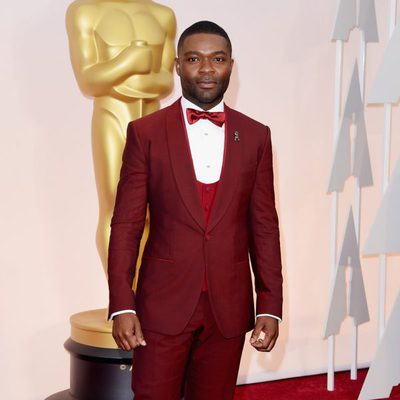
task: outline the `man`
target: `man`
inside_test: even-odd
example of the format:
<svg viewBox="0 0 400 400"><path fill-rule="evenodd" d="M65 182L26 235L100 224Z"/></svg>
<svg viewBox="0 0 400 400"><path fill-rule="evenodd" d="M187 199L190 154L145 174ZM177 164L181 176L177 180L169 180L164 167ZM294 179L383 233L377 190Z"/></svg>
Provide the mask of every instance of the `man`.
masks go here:
<svg viewBox="0 0 400 400"><path fill-rule="evenodd" d="M278 221L274 201L271 142L269 128L231 109L222 102L230 77L233 65L231 43L225 31L213 22L201 21L186 29L180 37L175 67L181 81L183 97L169 107L129 124L111 231L109 258L110 315L114 320L113 335L119 347L126 350L135 349L132 386L137 400L179 400L183 386L185 400L227 400L233 397L245 333L254 328L250 342L258 351L271 351L278 336L278 323L282 310L282 281ZM144 252L136 294L131 291L134 269L148 203L150 211L150 233ZM255 329L252 285L248 253L254 274L257 297Z"/></svg>

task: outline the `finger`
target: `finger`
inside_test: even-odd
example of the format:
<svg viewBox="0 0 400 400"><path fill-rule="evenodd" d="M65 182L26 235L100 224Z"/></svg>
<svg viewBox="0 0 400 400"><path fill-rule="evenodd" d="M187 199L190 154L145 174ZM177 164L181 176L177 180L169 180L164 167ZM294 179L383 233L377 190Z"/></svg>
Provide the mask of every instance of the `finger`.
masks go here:
<svg viewBox="0 0 400 400"><path fill-rule="evenodd" d="M252 346L258 350L259 349L263 347L263 342L261 338L258 339L251 344Z"/></svg>
<svg viewBox="0 0 400 400"><path fill-rule="evenodd" d="M266 349L270 349L266 351L270 351L274 345L278 337L279 333L279 329L277 325L278 324L272 324L272 326L266 326L266 327L265 331L264 329L265 335L263 342L263 347Z"/></svg>
<svg viewBox="0 0 400 400"><path fill-rule="evenodd" d="M267 348L266 348L263 340L261 339L257 340L253 345L253 346L257 351L262 352L267 352Z"/></svg>
<svg viewBox="0 0 400 400"><path fill-rule="evenodd" d="M123 347L123 350L127 351L131 351L133 348L129 341L124 338L122 338L120 339Z"/></svg>
<svg viewBox="0 0 400 400"><path fill-rule="evenodd" d="M267 348L269 344L276 334L276 333L270 330L266 330L264 333L263 342L263 347Z"/></svg>
<svg viewBox="0 0 400 400"><path fill-rule="evenodd" d="M272 350L276 342L278 335L275 333L271 335L267 334L266 334L264 339L261 344L258 348L258 350L268 352Z"/></svg>
<svg viewBox="0 0 400 400"><path fill-rule="evenodd" d="M252 344L256 343L259 338L259 337L261 333L261 327L259 327L256 325L255 329L253 331L250 339L250 343Z"/></svg>
<svg viewBox="0 0 400 400"><path fill-rule="evenodd" d="M129 347L129 350L131 350L139 346L140 345L135 335L131 333L125 333L123 339L124 337L125 342L127 342Z"/></svg>
<svg viewBox="0 0 400 400"><path fill-rule="evenodd" d="M117 337L113 335L114 341L116 342L117 346L119 349L123 349L123 346L121 342L118 337Z"/></svg>
<svg viewBox="0 0 400 400"><path fill-rule="evenodd" d="M115 341L116 342L118 347L125 351L129 351L131 350L129 342L125 339L124 334L120 332L118 332L113 336Z"/></svg>
<svg viewBox="0 0 400 400"><path fill-rule="evenodd" d="M123 350L124 350L124 346L121 340L120 339L120 335L115 331L117 330L113 329L112 334L113 337L115 342L116 342L117 347Z"/></svg>
<svg viewBox="0 0 400 400"><path fill-rule="evenodd" d="M146 343L144 339L143 333L141 329L141 325L140 325L139 321L136 321L135 326L135 335L137 340L140 345L145 346L146 346Z"/></svg>
<svg viewBox="0 0 400 400"><path fill-rule="evenodd" d="M275 338L272 338L267 347L266 351L269 352L273 349L277 340L277 336L273 337Z"/></svg>
<svg viewBox="0 0 400 400"><path fill-rule="evenodd" d="M257 349L259 351L267 351L268 346L271 340L272 340L272 336L269 336L269 334L264 332L263 331L264 335L263 337L260 333L261 338L260 336L253 344L252 342L253 347Z"/></svg>

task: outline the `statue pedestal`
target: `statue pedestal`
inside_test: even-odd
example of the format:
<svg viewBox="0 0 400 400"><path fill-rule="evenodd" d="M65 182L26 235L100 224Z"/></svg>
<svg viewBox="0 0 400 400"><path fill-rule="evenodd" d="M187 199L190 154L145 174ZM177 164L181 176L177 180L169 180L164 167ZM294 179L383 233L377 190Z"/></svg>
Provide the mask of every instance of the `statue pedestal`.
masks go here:
<svg viewBox="0 0 400 400"><path fill-rule="evenodd" d="M133 400L133 395L131 388L132 352L126 352L117 348L111 334L112 324L106 320L108 310L103 309L82 312L71 316L71 336L63 345L70 354L70 389L52 395L45 400Z"/></svg>

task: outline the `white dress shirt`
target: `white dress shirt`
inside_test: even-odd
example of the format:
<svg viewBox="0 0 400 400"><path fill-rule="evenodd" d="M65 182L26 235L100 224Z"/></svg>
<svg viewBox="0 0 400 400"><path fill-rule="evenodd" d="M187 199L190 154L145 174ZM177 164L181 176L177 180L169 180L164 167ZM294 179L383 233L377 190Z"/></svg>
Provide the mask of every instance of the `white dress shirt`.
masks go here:
<svg viewBox="0 0 400 400"><path fill-rule="evenodd" d="M220 127L207 119L201 119L190 125L187 119L186 109L190 108L200 111L205 111L182 96L181 101L182 110L192 159L196 178L200 182L210 184L219 181L223 164L225 140L225 124ZM221 102L207 112L224 112L224 104L222 100ZM117 315L124 313L137 313L133 310L123 310L111 314L110 319L112 319ZM281 321L281 319L271 314L258 314L257 317L264 316L270 316Z"/></svg>
<svg viewBox="0 0 400 400"><path fill-rule="evenodd" d="M186 109L190 108L200 111L205 111L183 97L182 96L181 103L188 140L196 178L199 182L210 184L219 181L221 173L223 161L225 140L225 124L220 127L207 119L199 119L195 124L188 124ZM225 107L222 101L207 112L223 112Z"/></svg>

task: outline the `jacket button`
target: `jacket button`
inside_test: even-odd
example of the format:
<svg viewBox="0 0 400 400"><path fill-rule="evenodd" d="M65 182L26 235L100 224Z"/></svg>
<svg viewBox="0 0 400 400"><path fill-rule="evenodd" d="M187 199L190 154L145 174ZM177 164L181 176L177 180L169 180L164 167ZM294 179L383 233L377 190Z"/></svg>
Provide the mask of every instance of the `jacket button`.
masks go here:
<svg viewBox="0 0 400 400"><path fill-rule="evenodd" d="M206 233L205 236L205 240L208 241L210 240L211 236L210 234Z"/></svg>

